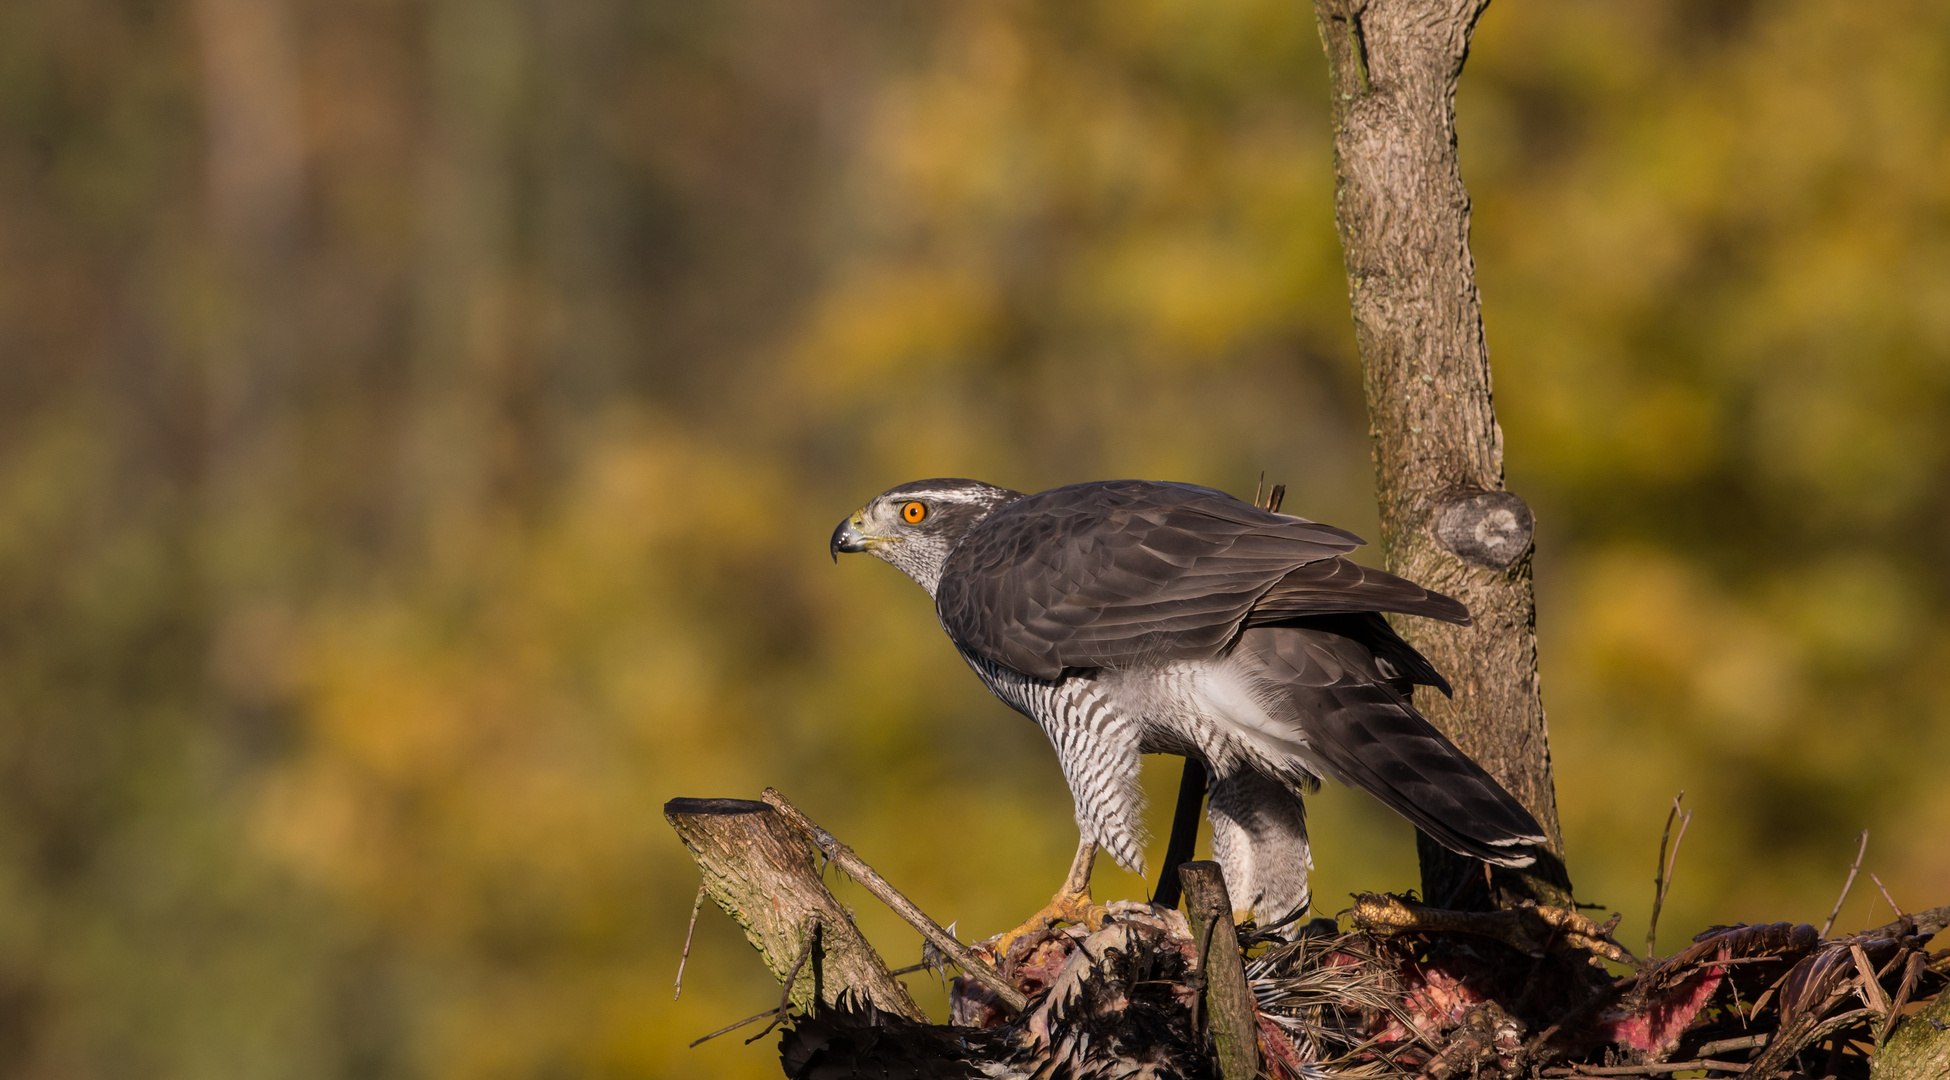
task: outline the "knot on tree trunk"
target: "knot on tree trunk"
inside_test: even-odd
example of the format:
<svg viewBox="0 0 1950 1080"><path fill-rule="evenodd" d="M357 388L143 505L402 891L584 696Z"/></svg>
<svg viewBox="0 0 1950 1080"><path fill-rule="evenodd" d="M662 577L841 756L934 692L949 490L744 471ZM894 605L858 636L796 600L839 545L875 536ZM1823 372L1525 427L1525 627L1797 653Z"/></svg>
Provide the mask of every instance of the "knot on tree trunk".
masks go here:
<svg viewBox="0 0 1950 1080"><path fill-rule="evenodd" d="M1439 544L1471 565L1494 570L1506 569L1517 562L1531 546L1534 529L1534 515L1523 499L1511 492L1498 490L1467 494L1447 500L1439 505L1434 516L1434 531Z"/></svg>

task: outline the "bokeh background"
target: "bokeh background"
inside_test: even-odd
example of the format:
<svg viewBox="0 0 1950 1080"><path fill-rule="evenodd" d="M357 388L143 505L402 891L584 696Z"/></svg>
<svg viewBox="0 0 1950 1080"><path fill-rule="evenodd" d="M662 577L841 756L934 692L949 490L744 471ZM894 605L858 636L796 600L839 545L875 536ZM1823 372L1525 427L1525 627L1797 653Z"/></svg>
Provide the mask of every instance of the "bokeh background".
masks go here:
<svg viewBox="0 0 1950 1080"><path fill-rule="evenodd" d="M1368 440L1335 233L1325 77L1309 9L1293 0L28 0L0 5L0 1075L41 1079L752 1077L776 1075L769 1043L684 1043L775 1000L773 985L723 914L704 911L681 1002L671 985L697 878L659 813L670 796L749 796L775 783L965 937L1010 925L1054 888L1074 840L1067 795L1040 734L986 696L939 635L922 594L884 565L825 559L831 525L882 488L923 475L973 475L1028 490L1099 476L1179 478L1250 494L1263 471L1295 511L1373 534ZM1662 952L1712 921L1822 918L1866 826L1869 864L1906 907L1950 901L1950 8L1934 0L1495 0L1462 83L1460 136L1511 484L1537 508L1541 655L1570 863L1582 897L1624 911L1623 940L1641 943L1661 822L1678 790L1696 810L1665 919ZM1412 834L1364 796L1331 786L1316 802L1319 907L1330 915L1350 890L1413 885ZM859 892L839 888L896 964L919 942ZM1169 811L1176 762L1151 763L1154 819ZM1099 896L1143 896L1145 883L1104 864ZM1888 916L1865 879L1842 925Z"/></svg>

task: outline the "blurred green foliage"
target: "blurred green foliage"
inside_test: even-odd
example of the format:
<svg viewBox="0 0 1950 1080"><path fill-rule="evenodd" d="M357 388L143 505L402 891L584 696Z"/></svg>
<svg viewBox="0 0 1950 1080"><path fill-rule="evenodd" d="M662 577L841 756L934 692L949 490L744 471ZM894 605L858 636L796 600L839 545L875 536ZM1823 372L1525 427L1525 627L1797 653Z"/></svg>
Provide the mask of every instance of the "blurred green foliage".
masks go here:
<svg viewBox="0 0 1950 1080"><path fill-rule="evenodd" d="M669 796L746 796L775 783L965 937L992 933L1037 905L1057 882L1074 838L1067 794L1039 733L987 697L941 638L921 593L884 566L824 561L831 523L895 481L949 473L1034 489L1096 476L1167 476L1249 493L1263 469L1298 512L1372 532L1365 426L1335 234L1324 77L1310 11L1291 0L801 4L782 0L29 0L0 10L0 1074L40 1078L770 1076L767 1047L687 1040L772 1001L771 983L723 916L704 913L681 1002L668 995L696 879L658 812ZM1512 486L1537 507L1543 675L1571 865L1582 896L1623 909L1626 941L1642 931L1663 810L1681 787L1696 810L1662 935L1668 947L1710 922L1823 916L1863 826L1871 865L1906 905L1950 901L1950 616L1950 10L1935 2L1497 0L1463 80L1460 133ZM1333 787L1316 800L1318 901L1415 881L1409 829L1361 796ZM909 962L919 942L851 886L837 886L894 961ZM1105 865L1099 895L1142 895L1144 883ZM1160 817L1176 763L1146 772ZM1873 917L1861 888L1843 924Z"/></svg>

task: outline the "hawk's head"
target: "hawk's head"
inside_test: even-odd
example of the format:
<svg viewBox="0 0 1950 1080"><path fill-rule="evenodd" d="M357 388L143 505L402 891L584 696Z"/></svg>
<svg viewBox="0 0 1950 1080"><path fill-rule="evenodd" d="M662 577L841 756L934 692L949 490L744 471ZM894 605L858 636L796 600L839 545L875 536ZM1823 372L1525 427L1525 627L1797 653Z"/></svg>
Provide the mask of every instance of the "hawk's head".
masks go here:
<svg viewBox="0 0 1950 1080"><path fill-rule="evenodd" d="M995 509L1023 497L1022 493L973 480L961 479L931 479L904 484L881 494L834 529L830 549L836 562L838 553L868 552L899 568L933 595L950 552L968 531Z"/></svg>

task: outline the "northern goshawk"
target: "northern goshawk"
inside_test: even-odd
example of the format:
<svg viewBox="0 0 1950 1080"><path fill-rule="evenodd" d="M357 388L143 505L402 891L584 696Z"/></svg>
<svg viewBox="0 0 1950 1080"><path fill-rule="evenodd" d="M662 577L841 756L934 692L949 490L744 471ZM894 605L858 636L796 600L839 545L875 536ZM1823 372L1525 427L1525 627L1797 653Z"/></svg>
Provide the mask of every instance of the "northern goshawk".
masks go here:
<svg viewBox="0 0 1950 1080"><path fill-rule="evenodd" d="M1259 508L1216 490L1186 484L1127 480L1085 483L1029 495L966 479L933 479L893 487L839 525L831 537L831 553L867 551L905 572L933 596L939 620L963 658L997 697L1035 721L1051 740L1072 794L1082 841L1069 878L1040 919L1087 919L1089 866L1099 845L1129 871L1144 873L1139 763L1144 752L1199 758L1209 774L1212 847L1236 906L1274 924L1305 913L1311 862L1302 797L1328 776L1368 791L1448 849L1502 866L1528 866L1544 832L1526 808L1420 715L1409 700L1413 684L1450 691L1441 673L1391 629L1379 612L1397 612L1468 624L1470 615L1460 602L1344 558L1364 541L1344 530Z"/></svg>

